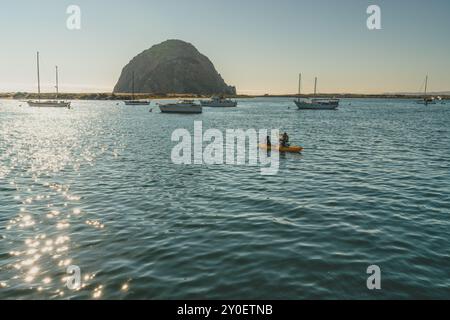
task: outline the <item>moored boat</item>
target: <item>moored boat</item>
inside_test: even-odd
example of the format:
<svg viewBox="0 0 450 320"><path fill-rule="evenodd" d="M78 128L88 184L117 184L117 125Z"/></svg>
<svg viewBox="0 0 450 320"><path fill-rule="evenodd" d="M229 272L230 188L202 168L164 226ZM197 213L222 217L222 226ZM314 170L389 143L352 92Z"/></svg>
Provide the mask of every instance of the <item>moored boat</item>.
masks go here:
<svg viewBox="0 0 450 320"><path fill-rule="evenodd" d="M136 100L135 97L135 74L133 71L132 76L132 100L130 100L124 101L125 105L130 106L146 106L150 105L151 101L147 100Z"/></svg>
<svg viewBox="0 0 450 320"><path fill-rule="evenodd" d="M427 96L428 82L428 76L427 74L425 81L425 88L424 95L423 99L417 101L417 104L422 104L426 106L432 104L436 104L435 98Z"/></svg>
<svg viewBox="0 0 450 320"><path fill-rule="evenodd" d="M301 73L299 76L299 95L298 99L294 101L296 105L299 110L334 110L339 107L340 99L334 99L316 98L317 92L317 76L315 79L314 94L314 98L310 98L302 99L300 98L301 92Z"/></svg>
<svg viewBox="0 0 450 320"><path fill-rule="evenodd" d="M40 79L40 59L39 52L37 52L37 67L38 89L38 100L31 100L27 101L28 105L31 107L40 107L61 108L70 108L71 104L70 102L57 100L41 100ZM56 99L58 99L59 91L58 71L58 67L56 65Z"/></svg>
<svg viewBox="0 0 450 320"><path fill-rule="evenodd" d="M173 113L194 114L199 114L203 112L203 110L202 105L194 103L193 101L188 100L184 100L176 103L160 104L159 107L162 113Z"/></svg>
<svg viewBox="0 0 450 320"><path fill-rule="evenodd" d="M339 106L339 102L341 102L337 99L307 99L303 100L298 100L294 102L297 106L299 110L336 110Z"/></svg>
<svg viewBox="0 0 450 320"><path fill-rule="evenodd" d="M125 105L132 106L146 106L150 105L151 101L147 100L126 100L128 101L124 101Z"/></svg>
<svg viewBox="0 0 450 320"><path fill-rule="evenodd" d="M440 96L439 96L435 99L437 99L437 102L438 100L440 104L446 104L446 101Z"/></svg>
<svg viewBox="0 0 450 320"><path fill-rule="evenodd" d="M27 102L30 107L44 107L63 108L70 108L71 103L70 102L60 101L51 101L53 100L42 101L36 100L38 101L30 101L32 100L28 101Z"/></svg>
<svg viewBox="0 0 450 320"><path fill-rule="evenodd" d="M234 101L230 99L227 99L223 97L214 96L209 100L203 100L201 101L201 105L204 107L237 107L237 101Z"/></svg>

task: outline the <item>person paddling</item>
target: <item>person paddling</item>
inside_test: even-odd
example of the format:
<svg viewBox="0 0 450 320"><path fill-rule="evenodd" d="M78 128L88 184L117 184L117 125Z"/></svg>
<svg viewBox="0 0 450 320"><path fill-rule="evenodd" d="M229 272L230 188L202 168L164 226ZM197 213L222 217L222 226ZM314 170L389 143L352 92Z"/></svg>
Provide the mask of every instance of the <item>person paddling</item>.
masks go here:
<svg viewBox="0 0 450 320"><path fill-rule="evenodd" d="M280 138L280 145L283 147L289 147L289 137L287 133L285 132Z"/></svg>

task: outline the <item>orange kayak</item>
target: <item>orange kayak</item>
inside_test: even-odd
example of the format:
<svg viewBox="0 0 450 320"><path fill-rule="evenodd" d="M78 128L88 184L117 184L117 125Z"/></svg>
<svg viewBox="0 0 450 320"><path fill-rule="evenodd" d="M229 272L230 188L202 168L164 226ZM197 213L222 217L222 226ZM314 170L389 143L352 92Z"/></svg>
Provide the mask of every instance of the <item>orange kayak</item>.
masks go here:
<svg viewBox="0 0 450 320"><path fill-rule="evenodd" d="M285 147L278 145L273 145L269 146L265 144L260 144L259 146L261 149L278 151L280 152L295 153L299 153L304 150L304 148L299 146L295 146Z"/></svg>

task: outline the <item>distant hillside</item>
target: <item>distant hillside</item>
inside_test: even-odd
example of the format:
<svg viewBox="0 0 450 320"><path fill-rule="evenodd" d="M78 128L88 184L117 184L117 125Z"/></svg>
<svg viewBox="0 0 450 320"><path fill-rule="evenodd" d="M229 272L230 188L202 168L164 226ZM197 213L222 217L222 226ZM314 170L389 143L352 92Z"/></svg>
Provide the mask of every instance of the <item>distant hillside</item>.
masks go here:
<svg viewBox="0 0 450 320"><path fill-rule="evenodd" d="M135 92L140 93L169 94L204 94L208 95L219 94L235 95L236 91L235 87L228 86L217 71L211 61L205 56L200 53L193 45L180 40L168 40L145 51L134 58L124 67L119 80L114 89L114 93L128 93L132 92L133 71L135 75Z"/></svg>

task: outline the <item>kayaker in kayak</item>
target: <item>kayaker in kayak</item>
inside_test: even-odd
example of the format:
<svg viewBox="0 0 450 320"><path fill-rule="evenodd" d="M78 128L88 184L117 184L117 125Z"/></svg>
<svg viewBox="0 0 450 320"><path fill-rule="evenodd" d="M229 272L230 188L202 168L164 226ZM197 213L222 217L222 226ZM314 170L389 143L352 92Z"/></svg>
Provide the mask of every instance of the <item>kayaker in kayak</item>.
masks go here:
<svg viewBox="0 0 450 320"><path fill-rule="evenodd" d="M287 133L285 132L280 138L280 145L283 147L289 147L290 143L289 145L289 137Z"/></svg>

